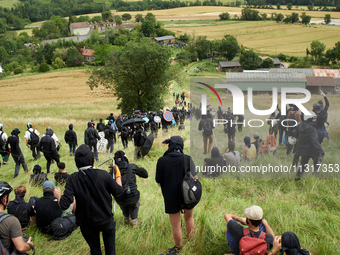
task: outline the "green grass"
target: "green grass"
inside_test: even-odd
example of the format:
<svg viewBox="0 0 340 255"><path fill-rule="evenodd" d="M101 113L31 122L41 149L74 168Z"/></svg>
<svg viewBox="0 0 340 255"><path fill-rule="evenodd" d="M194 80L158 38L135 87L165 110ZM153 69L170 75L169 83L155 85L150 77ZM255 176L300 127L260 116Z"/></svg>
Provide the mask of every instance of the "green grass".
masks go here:
<svg viewBox="0 0 340 255"><path fill-rule="evenodd" d="M9 8L14 7L14 4L19 2L19 0L0 0L0 6L1 6L5 8Z"/></svg>
<svg viewBox="0 0 340 255"><path fill-rule="evenodd" d="M229 252L225 235L226 228L223 216L226 212L243 216L243 210L250 205L257 204L263 208L265 217L277 235L289 230L294 232L299 236L302 247L311 250L312 254L327 255L340 255L340 232L339 228L340 212L339 179L317 179L307 178L297 182L293 179L278 179L224 178L222 179L201 179L203 187L202 200L194 210L195 226L195 239L193 243L184 243L183 254L204 254L221 255ZM170 221L164 211L162 194L154 179L157 160L166 151L166 146L161 143L166 137L179 134L184 138L186 154L190 152L190 143L201 143L201 137L192 138L189 130L191 125L196 130L197 120L186 121L186 130L179 133L175 128L163 136L160 132L149 155L142 161L134 162L133 158L133 147L131 141L126 151L129 160L145 168L149 173L149 179L137 178L138 187L141 193L139 216L141 223L140 228L132 229L124 226L122 213L117 205L115 217L117 223L116 242L117 254L155 254L164 253L168 247L173 246ZM4 129L7 134L15 127L20 128L21 147L30 171L35 164L41 164L43 171L46 172L46 161L43 157L34 162L29 150L24 146L24 133L26 122L31 121L42 134L49 124L63 143L60 153L62 161L66 163L66 168L71 174L76 170L74 158L68 155L68 147L62 139L69 123L73 123L78 136L78 144L82 143L86 124L92 117L96 121L109 115L112 111L116 112L116 102L112 102L54 103L42 104L38 102L29 105L3 106L1 110L1 123L5 124ZM25 235L32 236L37 255L62 254L89 254L89 249L78 228L68 239L60 241L50 241L49 236L41 234L33 224L25 231ZM329 96L331 104L329 115L330 126L329 131L331 140L323 143L326 154L325 163L339 163L338 156L340 147L339 115L339 95ZM9 164L1 167L0 179L9 182L12 186L25 185L28 190L25 200L32 196L42 197L42 187L32 187L29 183L29 175L20 170L19 178L13 179L14 165L11 157ZM173 106L172 91L189 93L189 79L194 73L192 69L201 63L195 63L186 68L189 72L180 74L178 83L174 83L165 104ZM292 157L285 156L284 148L279 147L278 160L270 157L261 158L253 164L283 163L290 164ZM252 134L254 129L247 127L241 133L236 135L237 150L241 150L243 136ZM262 100L269 95L255 96L256 108L268 107L270 100ZM201 158L194 164L202 166L204 157L198 148L190 153ZM227 137L216 141L220 151L225 147ZM319 100L320 96L313 95L306 107L310 108L313 102ZM57 167L53 163L49 179L53 180ZM267 126L258 130L263 138L267 133ZM105 153L99 155L100 162L110 157ZM204 72L200 75L213 76L215 72ZM122 148L121 143L115 145L115 151ZM9 198L14 199L13 192ZM222 133L221 129L215 132ZM107 169L105 165L101 169ZM85 84L84 89L88 89ZM246 118L251 116L246 114Z"/></svg>

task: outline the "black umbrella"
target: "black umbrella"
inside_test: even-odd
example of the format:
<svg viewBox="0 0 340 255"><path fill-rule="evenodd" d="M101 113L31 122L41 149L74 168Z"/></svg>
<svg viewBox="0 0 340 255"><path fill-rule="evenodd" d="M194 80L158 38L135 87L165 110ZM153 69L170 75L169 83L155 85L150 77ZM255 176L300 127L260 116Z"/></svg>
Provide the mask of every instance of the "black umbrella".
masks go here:
<svg viewBox="0 0 340 255"><path fill-rule="evenodd" d="M147 155L151 148L153 144L154 138L153 134L151 132L146 139L142 147L141 153L143 156Z"/></svg>
<svg viewBox="0 0 340 255"><path fill-rule="evenodd" d="M145 121L144 119L138 118L133 118L128 120L124 122L123 122L122 126L131 125L133 125L135 123L144 123Z"/></svg>

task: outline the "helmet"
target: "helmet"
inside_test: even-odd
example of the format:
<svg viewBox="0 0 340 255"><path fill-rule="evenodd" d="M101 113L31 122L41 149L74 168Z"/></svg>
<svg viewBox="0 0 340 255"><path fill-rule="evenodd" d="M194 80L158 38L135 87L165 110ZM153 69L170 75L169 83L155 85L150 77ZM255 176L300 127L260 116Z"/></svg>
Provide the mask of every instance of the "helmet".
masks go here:
<svg viewBox="0 0 340 255"><path fill-rule="evenodd" d="M0 181L0 198L4 196L4 195L11 194L9 193L13 190L12 188L8 183L4 181Z"/></svg>
<svg viewBox="0 0 340 255"><path fill-rule="evenodd" d="M308 115L304 115L304 121L309 121L307 120L315 118L318 116L314 113L316 112L311 111L310 110Z"/></svg>
<svg viewBox="0 0 340 255"><path fill-rule="evenodd" d="M297 140L295 137L289 136L288 137L288 143L291 145L295 145L296 144Z"/></svg>
<svg viewBox="0 0 340 255"><path fill-rule="evenodd" d="M30 122L28 122L27 125L28 128L31 128L32 127L32 123Z"/></svg>
<svg viewBox="0 0 340 255"><path fill-rule="evenodd" d="M260 135L258 132L254 132L253 135L254 138L257 139L261 136Z"/></svg>

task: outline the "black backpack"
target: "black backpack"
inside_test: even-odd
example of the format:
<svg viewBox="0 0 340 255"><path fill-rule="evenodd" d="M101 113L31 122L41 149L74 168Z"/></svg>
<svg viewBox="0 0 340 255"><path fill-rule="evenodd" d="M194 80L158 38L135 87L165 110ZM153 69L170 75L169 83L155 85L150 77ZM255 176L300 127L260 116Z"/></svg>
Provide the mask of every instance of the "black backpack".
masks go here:
<svg viewBox="0 0 340 255"><path fill-rule="evenodd" d="M212 127L209 121L206 120L203 125L203 132L204 136L208 136L212 135L213 131L212 133Z"/></svg>
<svg viewBox="0 0 340 255"><path fill-rule="evenodd" d="M109 139L110 135L110 131L107 127L106 129L105 127L104 132L105 139Z"/></svg>
<svg viewBox="0 0 340 255"><path fill-rule="evenodd" d="M39 142L39 136L34 132L35 130L33 129L33 132L32 132L28 130L28 131L30 134L30 140L29 138L28 143L29 145L33 145L33 146L38 144Z"/></svg>
<svg viewBox="0 0 340 255"><path fill-rule="evenodd" d="M59 217L53 220L49 226L48 228L52 231L53 235L51 239L56 240L62 240L66 238L71 235L73 231L77 228L76 221L76 216L72 214L71 215L67 215L64 217Z"/></svg>
<svg viewBox="0 0 340 255"><path fill-rule="evenodd" d="M121 131L121 135L124 137L128 137L129 133L129 131L127 127L122 127Z"/></svg>
<svg viewBox="0 0 340 255"><path fill-rule="evenodd" d="M6 248L4 246L1 240L1 236L0 238L0 255L8 255L10 254ZM0 223L6 218L12 215L9 215L11 214L2 213L0 215Z"/></svg>
<svg viewBox="0 0 340 255"><path fill-rule="evenodd" d="M188 156L184 155L184 168L185 174L182 181L180 185L180 192L181 196L180 199L180 203L181 209L191 209L195 207L197 205L201 198L202 192L202 188L201 184L199 180L194 178L191 173L189 167L188 169L187 157Z"/></svg>

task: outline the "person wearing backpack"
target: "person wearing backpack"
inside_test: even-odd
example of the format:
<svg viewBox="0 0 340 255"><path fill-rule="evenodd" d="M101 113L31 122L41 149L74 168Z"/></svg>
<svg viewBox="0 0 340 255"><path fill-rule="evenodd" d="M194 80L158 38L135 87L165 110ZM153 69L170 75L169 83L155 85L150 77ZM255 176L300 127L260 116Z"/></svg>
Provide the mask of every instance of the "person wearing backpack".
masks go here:
<svg viewBox="0 0 340 255"><path fill-rule="evenodd" d="M4 211L7 207L9 203L9 195L13 189L8 183L4 181L0 181L0 240L1 238L0 246L4 246L1 248L8 250L6 251L10 252L5 254L10 254L16 250L17 252L21 253L25 253L30 250L34 248L31 236L28 239L25 243L23 236L21 226L19 220L15 216L8 214L4 213Z"/></svg>
<svg viewBox="0 0 340 255"><path fill-rule="evenodd" d="M260 255L268 254L268 250L269 250L273 247L274 237L275 235L272 229L267 222L263 217L263 211L261 207L254 205L245 209L244 213L246 218L244 218L231 214L225 214L224 218L227 223L227 231L226 235L228 240L228 244L231 252L236 255L240 254L253 254L249 252L253 252ZM246 225L249 227L245 228L238 223L239 221L242 225Z"/></svg>
<svg viewBox="0 0 340 255"><path fill-rule="evenodd" d="M127 225L131 225L134 229L140 222L138 219L138 214L140 203L139 204L140 193L137 188L136 179L136 175L142 178L148 178L148 174L145 169L134 164L130 164L126 156L125 152L120 150L116 152L114 157L116 165L119 167L121 175L121 181L123 189L128 191L126 196L123 198L117 198L117 202L122 210L124 217L124 223Z"/></svg>
<svg viewBox="0 0 340 255"><path fill-rule="evenodd" d="M181 136L173 136L169 139L163 141L164 144L168 144L168 149L161 158L158 159L156 170L156 175L155 179L157 183L161 188L163 197L164 199L165 211L169 216L172 227L173 238L175 242L175 246L167 250L167 253L176 253L181 251L182 247L181 211L181 182L186 174L185 171L186 167L190 171L192 176L197 180L197 175L194 162L191 157L183 153L184 142ZM193 208L191 209L183 209L187 235L189 240L193 238L194 232L194 227ZM187 167L184 163L186 157Z"/></svg>
<svg viewBox="0 0 340 255"><path fill-rule="evenodd" d="M129 131L129 127L125 126L122 126L121 129L121 139L123 146L124 149L128 148L128 143Z"/></svg>
<svg viewBox="0 0 340 255"><path fill-rule="evenodd" d="M40 150L43 152L44 156L47 161L46 170L47 168L47 174L51 173L50 172L50 166L52 162L52 160L56 161L57 165L60 161L60 156L58 152L55 144L55 140L52 138L53 134L53 131L50 129L48 129L45 134L41 139L38 145L39 150Z"/></svg>
<svg viewBox="0 0 340 255"><path fill-rule="evenodd" d="M5 145L8 138L7 134L3 131L3 125L4 124L0 123L0 153L3 159L3 163L4 165L7 164L9 157L9 153L6 152ZM1 167L1 163L0 161L0 165Z"/></svg>
<svg viewBox="0 0 340 255"><path fill-rule="evenodd" d="M73 123L69 124L69 131L68 129L65 133L64 139L67 144L69 144L69 146L70 156L74 156L77 145L77 135L75 131L73 129Z"/></svg>
<svg viewBox="0 0 340 255"><path fill-rule="evenodd" d="M213 141L213 131L214 125L212 119L210 118L206 115L202 115L202 118L200 122L199 123L198 130L201 131L202 131L203 138L204 150L203 154L206 154L211 152ZM207 146L209 140L209 145L207 149Z"/></svg>
<svg viewBox="0 0 340 255"><path fill-rule="evenodd" d="M88 128L85 130L84 135L84 141L86 145L88 145L91 151L93 150L94 157L96 161L99 161L98 157L97 142L99 139L100 141L100 135L99 137L98 133L93 127L91 123L92 122L88 122Z"/></svg>
<svg viewBox="0 0 340 255"><path fill-rule="evenodd" d="M24 137L26 140L26 145L32 152L32 156L36 161L41 156L38 146L37 148L40 138L40 134L37 129L34 129L32 123L28 122L30 123L27 123L27 129L25 133Z"/></svg>
<svg viewBox="0 0 340 255"><path fill-rule="evenodd" d="M135 150L134 153L134 159L137 160L140 158L144 159L144 157L141 152L143 146L146 139L146 135L145 133L140 125L137 125L135 128L135 132L133 137L134 139Z"/></svg>
<svg viewBox="0 0 340 255"><path fill-rule="evenodd" d="M110 154L112 154L114 149L114 129L113 131L111 120L109 120L107 125L104 128L105 139L109 140L108 141L108 143L106 147L106 153L109 153L110 150Z"/></svg>
<svg viewBox="0 0 340 255"><path fill-rule="evenodd" d="M25 172L28 172L28 168L23 154L21 151L19 144L19 139L18 135L20 134L20 130L16 128L11 132L11 136L7 139L5 146L6 151L11 153L12 157L15 162L15 171L14 178L18 176L20 168L20 166L21 164ZM10 148L7 146L10 145Z"/></svg>

